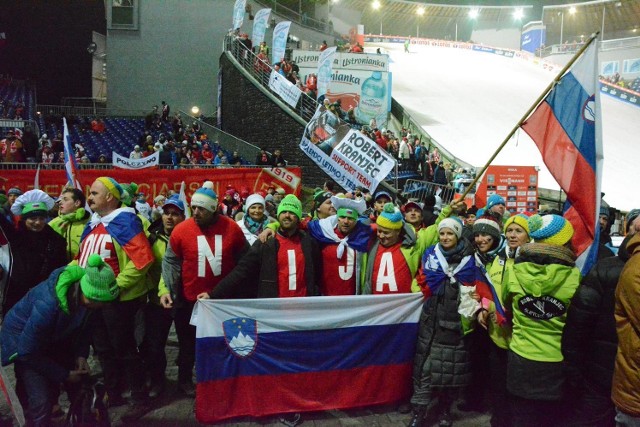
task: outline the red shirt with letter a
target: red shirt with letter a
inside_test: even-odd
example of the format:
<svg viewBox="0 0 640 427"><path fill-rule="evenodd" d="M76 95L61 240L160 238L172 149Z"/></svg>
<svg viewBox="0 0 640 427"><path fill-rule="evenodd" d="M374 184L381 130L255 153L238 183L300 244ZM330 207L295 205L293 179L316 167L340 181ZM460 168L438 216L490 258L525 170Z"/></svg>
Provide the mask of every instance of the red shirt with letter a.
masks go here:
<svg viewBox="0 0 640 427"><path fill-rule="evenodd" d="M305 277L305 261L303 253L300 235L296 234L290 237L285 237L278 233L275 235L279 245L277 256L278 280L278 295L280 298L287 297L302 297L307 296L307 287Z"/></svg>
<svg viewBox="0 0 640 427"><path fill-rule="evenodd" d="M323 265L322 272L321 295L325 296L352 295L356 295L356 254L355 250L347 246L345 247L340 260L337 253L339 245L336 243L330 243L322 246L321 252ZM345 237L340 231L336 229L336 234L341 240Z"/></svg>
<svg viewBox="0 0 640 427"><path fill-rule="evenodd" d="M385 247L379 245L374 262L371 282L373 294L382 294L411 293L412 276L408 265L401 250L401 242L389 247Z"/></svg>
<svg viewBox="0 0 640 427"><path fill-rule="evenodd" d="M243 233L239 226L229 217L218 215L217 220L211 225L202 230L191 217L177 225L171 234L170 241L171 250L182 260L182 273L183 295L187 301L196 301L198 294L211 291L236 265L244 251L247 243Z"/></svg>

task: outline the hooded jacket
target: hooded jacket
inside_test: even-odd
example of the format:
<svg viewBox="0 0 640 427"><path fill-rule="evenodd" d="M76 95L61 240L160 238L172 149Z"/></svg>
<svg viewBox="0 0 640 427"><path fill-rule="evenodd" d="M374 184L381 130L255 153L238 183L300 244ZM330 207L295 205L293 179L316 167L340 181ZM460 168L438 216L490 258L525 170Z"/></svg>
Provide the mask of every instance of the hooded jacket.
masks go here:
<svg viewBox="0 0 640 427"><path fill-rule="evenodd" d="M49 224L53 229L65 239L67 256L69 260L73 260L78 255L81 237L84 229L90 217L89 211L88 213L82 206L71 214L61 215L51 220Z"/></svg>

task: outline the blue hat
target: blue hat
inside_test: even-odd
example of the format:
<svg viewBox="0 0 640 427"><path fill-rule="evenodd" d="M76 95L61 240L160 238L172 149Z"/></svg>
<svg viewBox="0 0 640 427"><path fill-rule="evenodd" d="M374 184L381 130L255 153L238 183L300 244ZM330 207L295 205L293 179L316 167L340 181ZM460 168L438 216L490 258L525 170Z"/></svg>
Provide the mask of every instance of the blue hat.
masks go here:
<svg viewBox="0 0 640 427"><path fill-rule="evenodd" d="M607 215L605 216L609 217L609 209L607 207L603 206L600 207L599 215Z"/></svg>
<svg viewBox="0 0 640 427"><path fill-rule="evenodd" d="M170 205L174 206L184 213L185 209L184 203L182 200L181 201L177 195L174 195L167 199L163 205L163 208Z"/></svg>
<svg viewBox="0 0 640 427"><path fill-rule="evenodd" d="M218 206L218 199L217 195L213 189L213 185L211 181L206 181L201 188L197 189L191 199L191 207L201 207L211 212L215 212Z"/></svg>
<svg viewBox="0 0 640 427"><path fill-rule="evenodd" d="M488 198L487 203L486 210L490 210L493 206L498 205L506 205L503 197L497 194L493 194Z"/></svg>
<svg viewBox="0 0 640 427"><path fill-rule="evenodd" d="M374 201L383 196L388 198L391 202L392 201L394 200L392 196L388 192L384 191L380 191L376 192L373 199Z"/></svg>
<svg viewBox="0 0 640 427"><path fill-rule="evenodd" d="M553 214L543 215L545 216L535 215L529 218L528 223L530 231L530 236L538 243L545 243L563 246L573 238L574 230L570 222L561 216Z"/></svg>

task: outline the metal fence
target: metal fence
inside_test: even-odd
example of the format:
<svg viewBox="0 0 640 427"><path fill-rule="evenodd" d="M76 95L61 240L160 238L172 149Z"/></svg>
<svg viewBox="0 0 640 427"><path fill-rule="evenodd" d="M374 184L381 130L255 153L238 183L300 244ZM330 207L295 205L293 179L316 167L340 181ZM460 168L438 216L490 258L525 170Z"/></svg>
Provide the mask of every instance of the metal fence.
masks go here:
<svg viewBox="0 0 640 427"><path fill-rule="evenodd" d="M35 163L0 163L0 170L35 170L39 168L42 170L64 170L66 166L62 163L53 163L49 164ZM263 166L251 165L234 166L232 165L208 165L204 164L200 165L193 165L189 164L177 166L160 164L157 168L162 169L218 169L241 168L253 168L270 169ZM110 163L80 163L77 165L79 170L105 170L118 169ZM294 167L294 165L288 165Z"/></svg>
<svg viewBox="0 0 640 427"><path fill-rule="evenodd" d="M405 182L402 193L407 199L414 199L423 202L427 196L436 195L442 199L443 204L449 204L457 193L453 187L449 186L445 186L431 182L410 179Z"/></svg>
<svg viewBox="0 0 640 427"><path fill-rule="evenodd" d="M136 110L118 109L84 106L47 105L37 105L37 111L41 114L48 116L84 116L107 117L138 118L146 116L150 111Z"/></svg>
<svg viewBox="0 0 640 427"><path fill-rule="evenodd" d="M237 151L240 156L246 161L253 162L260 151L259 147L255 145L229 134L211 125L200 119L188 114L183 111L178 111L184 124L195 122L198 122L202 130L207 136L210 141L215 142L226 150L229 151Z"/></svg>
<svg viewBox="0 0 640 427"><path fill-rule="evenodd" d="M276 97L279 98L278 95L269 88L269 80L272 69L271 64L265 64L249 49L244 44L240 43L236 37L232 35L226 35L224 42L224 50L230 54L236 60L240 67L246 71L250 77ZM301 91L300 99L295 108L283 102L283 105L293 113L301 118L305 124L309 121L315 112L318 104L314 98Z"/></svg>

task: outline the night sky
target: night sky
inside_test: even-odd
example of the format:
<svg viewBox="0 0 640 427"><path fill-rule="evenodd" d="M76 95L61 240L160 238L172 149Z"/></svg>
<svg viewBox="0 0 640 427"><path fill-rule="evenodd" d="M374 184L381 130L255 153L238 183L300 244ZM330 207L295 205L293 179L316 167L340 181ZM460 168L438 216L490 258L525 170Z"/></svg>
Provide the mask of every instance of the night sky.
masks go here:
<svg viewBox="0 0 640 427"><path fill-rule="evenodd" d="M92 30L106 35L104 0L0 0L0 32L6 32L6 45L0 49L0 74L10 73L14 78L35 80L37 84L37 100L39 104L48 104L59 105L61 97L91 97L91 56L86 49L91 41Z"/></svg>

